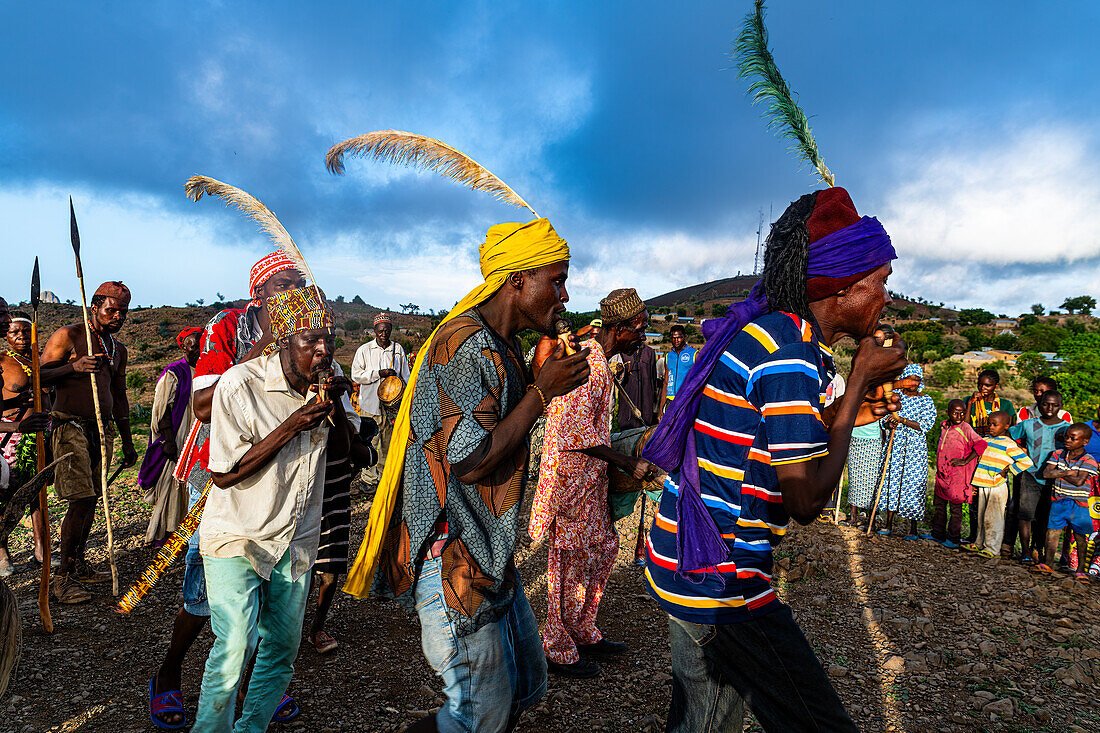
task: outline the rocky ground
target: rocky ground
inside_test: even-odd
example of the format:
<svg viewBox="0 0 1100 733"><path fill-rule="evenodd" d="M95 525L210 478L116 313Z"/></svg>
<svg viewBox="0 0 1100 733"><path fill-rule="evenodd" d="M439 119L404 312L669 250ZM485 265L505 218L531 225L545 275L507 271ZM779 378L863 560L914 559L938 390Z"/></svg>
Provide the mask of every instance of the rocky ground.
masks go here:
<svg viewBox="0 0 1100 733"><path fill-rule="evenodd" d="M867 731L1097 731L1100 713L1095 701L1100 685L1100 586L1082 586L1063 576L1040 577L1016 565L949 551L931 543L861 535L856 529L816 524L793 529L781 548L776 580L858 725ZM147 715L147 683L167 645L171 621L180 603L181 570L177 565L138 609L126 617L114 613L109 585L96 588L93 602L78 607L53 607L55 633L43 634L35 606L36 579L26 572L8 579L21 604L23 623L22 664L5 700L0 701L0 731L108 731L123 733L152 730ZM440 705L440 684L421 657L417 621L388 601L359 602L340 594L328 628L343 646L325 658L303 646L290 692L302 703L302 717L280 728L289 731L397 730ZM519 726L526 731L662 731L670 695L667 621L645 592L640 570L631 566L638 515L621 521L622 550L599 615L607 636L629 642L632 650L595 681L550 680L548 695ZM125 583L134 580L154 553L140 546L148 514L128 470L113 495L119 568ZM537 616L545 618L545 547L523 546L520 568ZM183 690L190 715L194 714L202 665L213 637L207 632L191 652ZM17 561L28 560L28 531L20 528L12 539ZM105 559L103 519L99 519L91 541L97 559ZM368 505L364 499L356 505L355 520L362 527Z"/></svg>

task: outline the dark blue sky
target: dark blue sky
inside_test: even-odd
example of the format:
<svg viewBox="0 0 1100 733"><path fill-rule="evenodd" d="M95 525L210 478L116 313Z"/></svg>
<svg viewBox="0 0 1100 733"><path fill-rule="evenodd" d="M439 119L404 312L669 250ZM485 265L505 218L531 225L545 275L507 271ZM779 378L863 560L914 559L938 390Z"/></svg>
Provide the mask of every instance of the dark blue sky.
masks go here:
<svg viewBox="0 0 1100 733"><path fill-rule="evenodd" d="M263 237L239 215L214 201L189 202L181 189L188 176L200 172L244 188L269 205L300 244L325 290L389 307L410 300L426 307L448 307L477 280L476 248L488 225L525 214L430 175L351 158L342 178L324 171L323 153L338 140L375 129L405 129L439 137L476 158L512 185L571 242L574 307L588 308L613 287L636 286L645 296L752 268L758 218L820 185L767 130L727 55L751 2L697 3L403 3L380 9L359 4L254 3L24 4L7 8L0 53L7 74L0 90L1 245L5 254L0 290L9 300L23 299L34 254L42 257L44 286L67 298L77 295L67 237L67 195L77 202L89 279L123 278L142 304L244 296L248 266L267 249ZM937 301L1016 313L1036 301L1055 308L1066 295L1100 291L1100 187L1092 173L1096 165L1100 7L1093 3L811 3L774 2L767 19L779 65L809 114L827 163L864 213L880 216L900 250L893 287Z"/></svg>

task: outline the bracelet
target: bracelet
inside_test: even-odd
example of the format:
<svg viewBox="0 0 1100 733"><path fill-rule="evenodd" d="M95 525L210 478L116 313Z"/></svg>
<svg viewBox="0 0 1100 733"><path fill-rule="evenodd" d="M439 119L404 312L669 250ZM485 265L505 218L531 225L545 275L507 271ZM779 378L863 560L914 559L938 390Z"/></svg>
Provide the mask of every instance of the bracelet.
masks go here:
<svg viewBox="0 0 1100 733"><path fill-rule="evenodd" d="M542 405L542 412L546 413L548 409L548 404L545 395L541 389L536 384L532 384L530 389L534 389L538 394L540 398Z"/></svg>

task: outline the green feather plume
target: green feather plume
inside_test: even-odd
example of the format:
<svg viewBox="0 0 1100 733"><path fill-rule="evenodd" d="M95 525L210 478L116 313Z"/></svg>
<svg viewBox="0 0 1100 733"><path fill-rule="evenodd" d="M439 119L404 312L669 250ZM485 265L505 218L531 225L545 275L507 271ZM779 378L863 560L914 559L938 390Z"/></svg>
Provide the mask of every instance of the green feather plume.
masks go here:
<svg viewBox="0 0 1100 733"><path fill-rule="evenodd" d="M734 57L737 63L740 78L753 80L749 88L754 103L766 102L767 109L764 115L768 122L768 127L783 137L793 140L799 157L814 166L823 181L831 188L834 184L834 178L819 152L806 114L800 107L782 76L768 47L768 33L764 21L764 0L755 0L754 11L746 16L735 46Z"/></svg>

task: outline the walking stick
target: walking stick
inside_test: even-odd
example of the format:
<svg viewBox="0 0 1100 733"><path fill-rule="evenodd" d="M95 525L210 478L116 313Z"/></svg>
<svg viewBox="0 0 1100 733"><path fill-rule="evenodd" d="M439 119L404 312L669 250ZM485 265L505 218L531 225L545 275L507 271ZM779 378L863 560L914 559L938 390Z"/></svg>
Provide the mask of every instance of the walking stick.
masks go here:
<svg viewBox="0 0 1100 733"><path fill-rule="evenodd" d="M112 593L116 598L119 594L119 580L115 557L112 522L107 493L107 459L106 432L101 412L98 390L97 373L93 372L89 374L91 382L93 405L99 437L101 462L100 466L102 493L105 517L109 560L112 578ZM74 252L81 299L82 310L88 354L94 357L92 345L92 332L88 312L80 255L80 239L72 201L70 196L70 208L71 240Z"/></svg>
<svg viewBox="0 0 1100 733"><path fill-rule="evenodd" d="M889 467L892 448L897 429L896 427L891 433L888 441L881 472L874 495L872 508L868 523L868 527L865 534L869 535L872 530L874 519L877 513L883 484Z"/></svg>
<svg viewBox="0 0 1100 733"><path fill-rule="evenodd" d="M53 627L49 604L49 583L52 543L48 510L47 486L44 482L39 492L38 505L45 533L41 573L39 585L38 606L43 629L47 633L53 633ZM42 412L42 400L37 325L37 312L40 301L40 275L38 258L36 257L32 274L30 298L32 317L30 341L31 345L32 382L34 413ZM38 432L36 436L36 469L40 472L44 469L45 461L44 433Z"/></svg>
<svg viewBox="0 0 1100 733"><path fill-rule="evenodd" d="M647 507L647 496L644 489L640 492L641 508L635 551L635 559L636 561L645 557L645 523Z"/></svg>
<svg viewBox="0 0 1100 733"><path fill-rule="evenodd" d="M846 462L842 472L842 476L837 488L836 503L834 509L834 516L833 518L834 524L839 524L839 516L841 500L843 495L843 485L848 473L847 464Z"/></svg>

